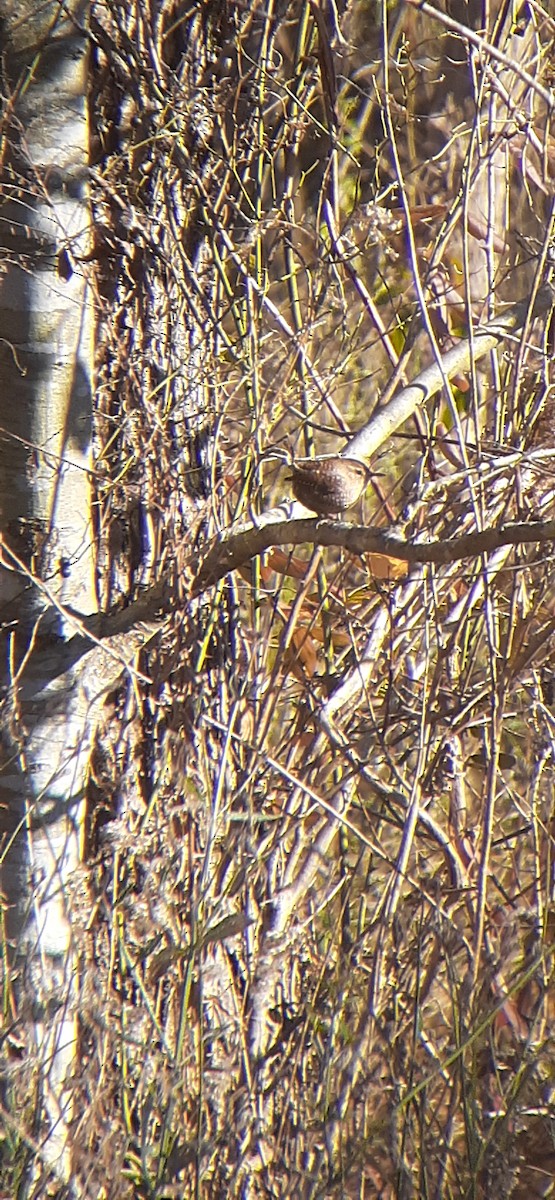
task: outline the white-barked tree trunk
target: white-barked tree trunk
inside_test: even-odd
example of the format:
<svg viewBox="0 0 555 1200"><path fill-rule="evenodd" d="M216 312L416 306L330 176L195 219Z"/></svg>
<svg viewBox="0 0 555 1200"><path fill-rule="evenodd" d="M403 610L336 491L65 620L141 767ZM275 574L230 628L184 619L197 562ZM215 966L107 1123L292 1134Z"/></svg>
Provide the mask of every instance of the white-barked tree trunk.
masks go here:
<svg viewBox="0 0 555 1200"><path fill-rule="evenodd" d="M85 685L83 660L71 666L66 645L76 629L65 605L86 613L96 608L91 530L90 479L92 333L91 302L84 263L89 242L90 220L87 199L88 136L85 95L87 71L87 3L83 0L0 4L0 32L4 78L2 190L0 201L1 306L0 379L0 460L2 664L3 697L0 786L1 884L4 900L4 960L12 1002L13 1036L36 1041L28 1072L4 1070L3 1104L16 1122L21 1086L28 1102L34 1091L36 1141L33 1174L48 1167L66 1178L70 1171L67 1128L71 1111L69 1081L75 1050L75 969L70 920L79 862L84 790L91 732L91 692Z"/></svg>

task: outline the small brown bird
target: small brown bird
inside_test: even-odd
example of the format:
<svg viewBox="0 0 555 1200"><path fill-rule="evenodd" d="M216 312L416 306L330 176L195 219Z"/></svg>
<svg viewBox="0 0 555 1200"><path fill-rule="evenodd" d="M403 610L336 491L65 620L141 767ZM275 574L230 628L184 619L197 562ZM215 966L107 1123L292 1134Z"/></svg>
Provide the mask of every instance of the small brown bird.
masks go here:
<svg viewBox="0 0 555 1200"><path fill-rule="evenodd" d="M341 513L354 505L368 485L372 473L369 467L361 460L337 455L323 455L315 458L299 459L292 462L292 488L295 498L306 507L318 514L324 516Z"/></svg>

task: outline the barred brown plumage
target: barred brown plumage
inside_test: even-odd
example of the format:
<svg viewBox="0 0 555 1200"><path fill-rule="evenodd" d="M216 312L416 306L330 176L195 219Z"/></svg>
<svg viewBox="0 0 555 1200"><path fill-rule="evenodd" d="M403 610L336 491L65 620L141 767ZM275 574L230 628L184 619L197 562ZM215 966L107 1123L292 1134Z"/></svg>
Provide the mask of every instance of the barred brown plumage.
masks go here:
<svg viewBox="0 0 555 1200"><path fill-rule="evenodd" d="M367 486L371 476L371 470L363 461L339 455L328 455L311 458L294 460L292 464L292 477L293 493L296 499L306 507L319 515L328 515L341 513L355 504Z"/></svg>

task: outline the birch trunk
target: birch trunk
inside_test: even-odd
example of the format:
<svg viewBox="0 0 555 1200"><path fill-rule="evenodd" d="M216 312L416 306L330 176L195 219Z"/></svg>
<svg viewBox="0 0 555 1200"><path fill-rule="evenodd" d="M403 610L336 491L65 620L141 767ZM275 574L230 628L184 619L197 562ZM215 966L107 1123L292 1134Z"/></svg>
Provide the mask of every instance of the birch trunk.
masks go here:
<svg viewBox="0 0 555 1200"><path fill-rule="evenodd" d="M40 1159L62 1177L70 1174L67 1128L71 1107L66 1086L75 1048L75 984L71 921L80 851L83 798L89 749L90 699L78 677L83 665L65 668L66 643L76 629L64 609L66 604L86 613L95 607L90 511L90 456L92 327L90 297L82 262L88 246L86 81L87 65L86 2L73 0L66 4L0 3L5 96L0 227L3 267L0 291L2 338L0 349L0 503L3 550L0 577L3 623L2 668L4 701L1 744L0 811L7 962L16 1030L30 1033L36 1044L24 1083L27 1104L34 1088L34 1125L39 1151L33 1170L36 1177ZM5 1083L3 1102L9 1113L18 1105L20 1076L17 1088Z"/></svg>

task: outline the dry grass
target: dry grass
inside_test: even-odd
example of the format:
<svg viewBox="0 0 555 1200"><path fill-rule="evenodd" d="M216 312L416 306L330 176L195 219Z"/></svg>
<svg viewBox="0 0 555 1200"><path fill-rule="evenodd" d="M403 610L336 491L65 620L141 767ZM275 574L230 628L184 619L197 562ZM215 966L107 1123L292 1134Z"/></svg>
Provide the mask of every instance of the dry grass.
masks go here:
<svg viewBox="0 0 555 1200"><path fill-rule="evenodd" d="M74 1165L83 1195L119 1197L531 1197L552 1193L554 751L552 551L533 547L407 574L394 563L301 549L292 558L277 552L191 603L184 578L174 614L140 657L149 684L115 688L100 731L91 774L87 905L75 916L82 956L81 1052ZM468 45L409 6L383 10L354 4L339 41L309 4L215 8L188 13L167 2L155 17L140 5L100 5L92 107L96 122L95 220L98 228L98 371L99 589L103 604L124 603L170 563L182 568L194 540L200 558L213 533L279 499L287 490L283 470L262 456L275 447L305 454L342 448L345 433L363 424L391 377L410 379L422 364L543 274L552 235L551 115L519 70L548 83L553 25L540 7L515 34L496 17L483 36L516 62L513 70ZM366 521L397 522L406 536L439 539L512 519L554 516L552 330L535 324L504 346L383 449L377 492L363 501ZM322 208L328 199L343 237L332 246Z"/></svg>

